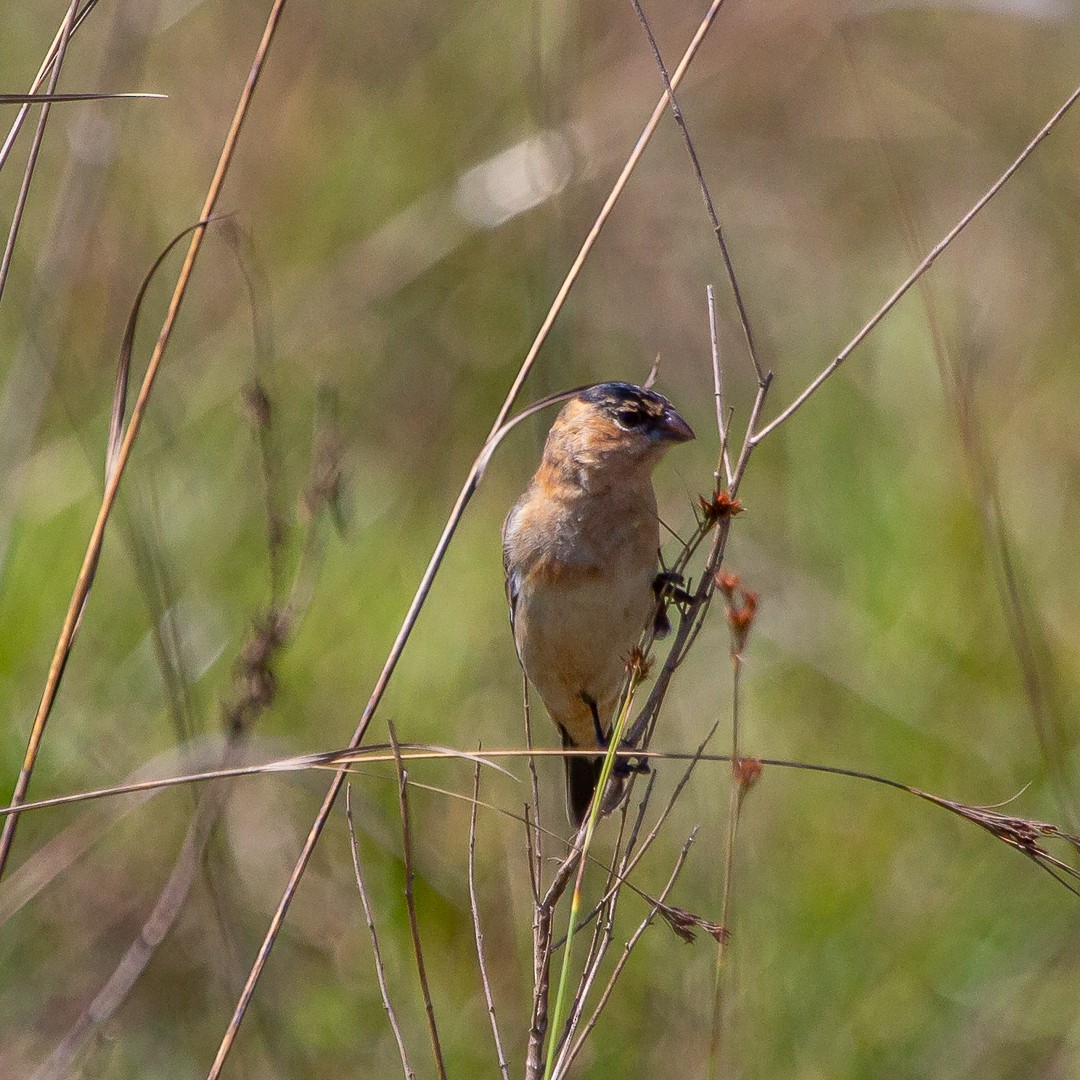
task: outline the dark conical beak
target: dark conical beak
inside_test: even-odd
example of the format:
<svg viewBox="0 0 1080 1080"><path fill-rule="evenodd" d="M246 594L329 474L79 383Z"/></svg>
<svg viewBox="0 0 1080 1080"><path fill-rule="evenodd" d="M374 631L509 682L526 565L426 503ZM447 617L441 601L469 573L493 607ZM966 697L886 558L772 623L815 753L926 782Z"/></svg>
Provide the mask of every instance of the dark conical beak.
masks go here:
<svg viewBox="0 0 1080 1080"><path fill-rule="evenodd" d="M696 438L694 431L673 407L669 405L665 409L658 429L664 439L674 442L685 442Z"/></svg>

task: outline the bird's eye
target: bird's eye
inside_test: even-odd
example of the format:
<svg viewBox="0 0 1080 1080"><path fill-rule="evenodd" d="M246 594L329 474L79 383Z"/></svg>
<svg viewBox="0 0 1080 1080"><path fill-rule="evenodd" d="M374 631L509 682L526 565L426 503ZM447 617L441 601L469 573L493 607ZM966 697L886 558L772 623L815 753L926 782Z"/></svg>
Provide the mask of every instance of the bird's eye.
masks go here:
<svg viewBox="0 0 1080 1080"><path fill-rule="evenodd" d="M623 427L629 429L640 427L644 422L646 418L642 412L636 409L621 409L615 413L618 424Z"/></svg>

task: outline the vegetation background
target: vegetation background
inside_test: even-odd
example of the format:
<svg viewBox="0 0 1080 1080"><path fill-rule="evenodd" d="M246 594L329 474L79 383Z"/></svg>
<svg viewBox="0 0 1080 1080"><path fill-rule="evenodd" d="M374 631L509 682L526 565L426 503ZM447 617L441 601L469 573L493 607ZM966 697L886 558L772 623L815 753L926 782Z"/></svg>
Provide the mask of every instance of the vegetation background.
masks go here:
<svg viewBox="0 0 1080 1080"><path fill-rule="evenodd" d="M342 530L324 530L309 604L274 663L276 686L250 728L248 756L260 759L346 744L458 489L558 285L663 86L629 3L289 4L218 208L233 216L210 230L139 439L30 792L36 797L110 785L187 741L217 734L238 687L237 659L270 598L264 470L245 392L257 376L269 396L288 567L300 556L312 454L340 453ZM745 669L744 751L866 770L979 805L1017 797L1007 811L1077 829L1077 712L1080 682L1080 351L1080 117L1070 115L832 381L754 455L726 562L762 599ZM1065 0L854 4L728 1L679 93L765 361L776 373L770 414L796 395L997 176L1074 88L1080 21ZM749 1078L1065 1078L1080 1074L1080 900L982 831L914 799L865 782L768 767L745 805L737 852L724 1075ZM169 99L54 106L0 312L0 780L10 792L99 499L116 357L138 283L169 239L194 222L269 6L265 2L102 2L70 44L59 90L161 91ZM700 434L666 461L656 480L665 521L685 533L717 460L705 285L716 284L728 394L741 432L755 388L717 250L676 125L667 116L585 267L523 396L604 379L643 380L660 353L659 384ZM193 791L181 788L139 801L27 813L0 894L0 1076L28 1077L70 1030L148 918L193 817ZM324 774L303 773L236 781L180 917L121 1007L93 1032L78 1061L85 1077L202 1077L327 782ZM534 467L550 413L525 424L500 449L459 531L372 731L462 748L521 745L520 678L505 617L498 534L503 516ZM251 1077L393 1076L401 1071L380 1001L342 814L334 814L277 944L225 1073ZM716 948L707 936L687 947L660 925L645 935L581 1062L578 1076L704 1077ZM419 790L412 794L421 925L450 1076L497 1076L476 964L465 873L469 806ZM521 1074L532 978L530 893L522 826L490 811L480 814L477 879L495 995L513 1074ZM394 1001L420 1075L431 1075L405 917L394 770L371 767L353 779L355 816ZM672 901L718 919L729 772L703 764L637 880L658 891L691 827L702 826ZM719 609L672 688L656 748L689 751L732 707L727 632ZM0 5L0 90L25 91L65 12L63 2ZM645 8L672 66L702 12L662 0ZM134 353L141 372L166 305L177 254L147 296ZM485 798L517 813L527 798L526 769L512 762L517 780L485 778ZM413 770L415 779L468 792L470 766L446 762ZM540 764L547 826L564 830L558 763ZM14 207L33 123L0 176L0 207ZM645 908L628 896L619 927L629 934ZM674 761L656 767L663 795L682 772Z"/></svg>

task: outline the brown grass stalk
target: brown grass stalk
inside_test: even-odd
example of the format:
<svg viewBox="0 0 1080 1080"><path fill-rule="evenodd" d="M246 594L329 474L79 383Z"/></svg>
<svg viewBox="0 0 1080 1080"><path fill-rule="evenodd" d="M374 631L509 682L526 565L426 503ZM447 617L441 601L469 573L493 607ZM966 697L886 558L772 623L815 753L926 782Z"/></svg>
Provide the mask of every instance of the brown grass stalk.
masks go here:
<svg viewBox="0 0 1080 1080"><path fill-rule="evenodd" d="M408 776L401 757L393 723L388 725L398 779L398 795L402 826L402 844L405 883L404 890L408 920L419 984L423 1000L436 1070L441 1080L446 1080L446 1071L430 987L425 964L414 892L414 875L412 833L408 801Z"/></svg>
<svg viewBox="0 0 1080 1080"><path fill-rule="evenodd" d="M776 417L759 429L750 428L749 444L754 447L793 416L817 391L930 268L937 259L986 206L1059 123L1080 97L1079 85L1001 175L931 250L822 372Z"/></svg>
<svg viewBox="0 0 1080 1080"><path fill-rule="evenodd" d="M24 801L40 748L45 729L74 640L78 620L89 592L104 539L105 528L114 505L119 487L147 408L151 392L178 316L205 233L206 225L201 223L194 231L136 401L112 471L107 480L103 497L48 673L44 690L34 719L23 762L10 805L16 808ZM275 0L234 114L199 217L202 223L212 216L234 153L242 126L285 5L285 0ZM0 877L8 860L18 821L17 812L9 815L0 834Z"/></svg>
<svg viewBox="0 0 1080 1080"><path fill-rule="evenodd" d="M65 32L66 19L57 30L29 90L28 96L34 96L55 64ZM13 121L0 149L0 172L6 164L18 135L29 113L30 103L22 106ZM88 0L83 8L79 11L67 34L68 39L76 34L99 0Z"/></svg>
<svg viewBox="0 0 1080 1080"><path fill-rule="evenodd" d="M51 101L47 100L41 106L38 122L32 142L19 191L17 195L11 223L0 263L0 300L3 296L17 239L24 213L51 109ZM54 94L70 39L78 6L78 0L72 0L59 32L58 43L46 92L50 97Z"/></svg>
<svg viewBox="0 0 1080 1080"><path fill-rule="evenodd" d="M474 768L473 799L470 816L467 869L470 909L482 986L495 1045L500 1072L505 1080L509 1080L508 1062L502 1044L484 951L483 936L476 893L475 876L475 857L477 812L479 800L480 776L480 761ZM478 754L481 748L478 744Z"/></svg>
<svg viewBox="0 0 1080 1080"><path fill-rule="evenodd" d="M415 1080L415 1073L410 1064L397 1016L389 997L385 969L381 955L376 927L361 869L358 844L353 817L351 799L351 784L346 784L345 797L346 817L355 878L372 944L373 956L377 980L384 1007L398 1049L404 1075L407 1080Z"/></svg>

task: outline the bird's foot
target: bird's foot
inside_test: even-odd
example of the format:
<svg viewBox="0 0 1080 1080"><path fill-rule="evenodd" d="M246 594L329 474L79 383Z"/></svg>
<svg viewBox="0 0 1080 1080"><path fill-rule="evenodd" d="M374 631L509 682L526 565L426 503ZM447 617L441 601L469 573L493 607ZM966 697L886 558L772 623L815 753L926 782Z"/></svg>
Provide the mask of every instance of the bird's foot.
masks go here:
<svg viewBox="0 0 1080 1080"><path fill-rule="evenodd" d="M666 570L657 574L652 585L653 591L659 605L654 621L653 628L655 638L664 638L671 632L671 623L666 610L668 603L674 603L681 611L693 598L684 586L685 582L681 574Z"/></svg>

